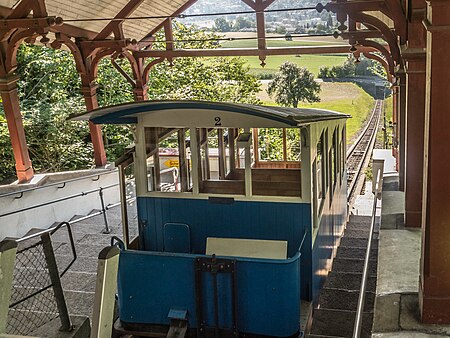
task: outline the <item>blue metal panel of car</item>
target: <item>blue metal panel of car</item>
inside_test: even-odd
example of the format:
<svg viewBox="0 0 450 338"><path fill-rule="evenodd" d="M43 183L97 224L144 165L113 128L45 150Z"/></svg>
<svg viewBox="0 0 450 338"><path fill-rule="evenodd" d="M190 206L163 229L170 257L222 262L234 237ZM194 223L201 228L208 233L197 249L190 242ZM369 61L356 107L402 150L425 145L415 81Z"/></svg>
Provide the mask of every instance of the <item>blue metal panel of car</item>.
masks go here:
<svg viewBox="0 0 450 338"><path fill-rule="evenodd" d="M163 253L140 251L124 251L120 254L118 279L120 319L126 323L169 324L168 315L171 309L187 310L190 328L197 327L194 260L200 255ZM300 255L298 252L292 259L282 260L232 258L236 260L237 312L237 329L241 332L278 336L289 336L299 331L300 302ZM232 299L231 276L227 274L218 274L219 302L219 323L222 328L232 328ZM201 289L205 316L202 318L208 327L213 325L213 288L211 282L211 274L204 273Z"/></svg>
<svg viewBox="0 0 450 338"><path fill-rule="evenodd" d="M229 204L212 203L205 199L139 197L138 202L138 208L139 218L143 226L142 234L146 251L163 251L163 228L166 223L181 223L190 226L191 248L192 253L205 254L207 237L223 237L280 240L288 240L288 256L291 257L296 254L305 230L309 231L311 226L310 217L310 203L250 202L244 201L235 201Z"/></svg>
<svg viewBox="0 0 450 338"><path fill-rule="evenodd" d="M164 251L164 225L168 223L182 223L189 226L191 241L191 253L204 254L206 249L206 237L212 237L265 239L272 240L288 240L288 258L296 255L305 234L306 233L301 253L304 258L301 265L305 267L302 273L302 284L301 289L303 299L311 299L312 268L311 261L311 203L294 203L234 201L228 204L214 203L205 199L178 199L172 198L138 197L138 210L140 222L143 224L141 234L144 244L144 250L153 251Z"/></svg>
<svg viewBox="0 0 450 338"><path fill-rule="evenodd" d="M312 262L312 300L317 302L319 294L327 276L327 272L331 267L334 252L345 225L347 210L346 180L342 179L342 184L338 184L334 191L332 203L330 204L329 196L324 202L321 220L312 251L311 264Z"/></svg>

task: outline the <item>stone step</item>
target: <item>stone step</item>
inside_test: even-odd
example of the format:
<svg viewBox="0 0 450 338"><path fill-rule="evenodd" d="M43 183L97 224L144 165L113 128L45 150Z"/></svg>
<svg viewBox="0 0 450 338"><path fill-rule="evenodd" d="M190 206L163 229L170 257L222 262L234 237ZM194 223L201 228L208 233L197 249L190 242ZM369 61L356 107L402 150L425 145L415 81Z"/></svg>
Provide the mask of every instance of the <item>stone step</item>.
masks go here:
<svg viewBox="0 0 450 338"><path fill-rule="evenodd" d="M363 238L368 239L369 235L369 230L350 229L346 229L344 232L344 233L343 237L356 238ZM373 235L373 239L378 239L379 234L374 232Z"/></svg>
<svg viewBox="0 0 450 338"><path fill-rule="evenodd" d="M340 243L340 247L348 247L361 248L365 248L367 247L368 239L366 238L359 238L345 237L345 236L341 238ZM374 248L378 248L378 239L373 238L371 247Z"/></svg>
<svg viewBox="0 0 450 338"><path fill-rule="evenodd" d="M367 248L353 247L344 247L340 246L337 250L336 258L350 258L365 259L366 252ZM370 254L369 258L372 260L377 260L378 256L378 248L372 248Z"/></svg>
<svg viewBox="0 0 450 338"><path fill-rule="evenodd" d="M341 272L362 273L364 265L364 260L360 259L340 258L335 258L333 261L332 271ZM369 268L369 276L376 276L377 272L377 266L376 261L370 261Z"/></svg>
<svg viewBox="0 0 450 338"><path fill-rule="evenodd" d="M366 224L370 224L372 216L356 215L353 214L349 216L349 223L357 223L361 224L365 223ZM377 216L376 219L379 220L379 216Z"/></svg>
<svg viewBox="0 0 450 338"><path fill-rule="evenodd" d="M320 308L323 309L343 310L350 311L356 311L357 309L358 300L360 291L356 290L330 289L325 287L320 291L319 300ZM375 292L366 292L365 301L364 312L373 312L375 297Z"/></svg>
<svg viewBox="0 0 450 338"><path fill-rule="evenodd" d="M355 311L349 311L325 309L319 308L314 311L311 334L322 337L352 337L355 318ZM361 336L363 338L367 338L371 337L371 330L373 319L373 314L369 313L364 313L363 316Z"/></svg>
<svg viewBox="0 0 450 338"><path fill-rule="evenodd" d="M325 282L324 287L334 289L344 289L354 291L358 291L360 290L362 274L360 273L346 273L340 272L330 271ZM368 277L367 284L367 291L371 292L375 292L376 288L376 277L370 276L372 277Z"/></svg>
<svg viewBox="0 0 450 338"><path fill-rule="evenodd" d="M347 223L346 228L346 230L364 230L369 231L370 229L371 224L369 223ZM378 223L376 223L374 227L374 233L378 233L380 229L380 224Z"/></svg>

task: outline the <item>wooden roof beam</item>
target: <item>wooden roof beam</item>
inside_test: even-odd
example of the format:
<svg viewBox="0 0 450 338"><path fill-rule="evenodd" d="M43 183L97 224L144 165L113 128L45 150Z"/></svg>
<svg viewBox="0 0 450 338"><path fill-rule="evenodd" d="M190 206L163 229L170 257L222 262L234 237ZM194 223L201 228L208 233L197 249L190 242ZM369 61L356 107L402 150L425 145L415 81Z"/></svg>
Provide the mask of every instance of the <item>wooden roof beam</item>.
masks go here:
<svg viewBox="0 0 450 338"><path fill-rule="evenodd" d="M380 31L376 30L369 30L363 29L365 30L357 30L353 31L353 30L346 31L336 34L336 37L341 37L345 40L353 39L357 40L358 39L381 38L384 37Z"/></svg>
<svg viewBox="0 0 450 338"><path fill-rule="evenodd" d="M44 17L48 16L45 4L45 0L21 0L8 16L8 19L14 19L27 17L33 11L33 17Z"/></svg>
<svg viewBox="0 0 450 338"><path fill-rule="evenodd" d="M167 50L145 50L132 52L138 58L143 58L147 57L160 58L192 57L213 57L236 56L260 56L261 52L267 55L279 55L324 54L335 54L333 53L346 54L350 53L348 45L333 45L329 46L302 47L280 48L269 48L263 51L256 49L229 48L207 49L181 49L169 51ZM362 52L367 52L374 51L376 48L369 47L355 46Z"/></svg>

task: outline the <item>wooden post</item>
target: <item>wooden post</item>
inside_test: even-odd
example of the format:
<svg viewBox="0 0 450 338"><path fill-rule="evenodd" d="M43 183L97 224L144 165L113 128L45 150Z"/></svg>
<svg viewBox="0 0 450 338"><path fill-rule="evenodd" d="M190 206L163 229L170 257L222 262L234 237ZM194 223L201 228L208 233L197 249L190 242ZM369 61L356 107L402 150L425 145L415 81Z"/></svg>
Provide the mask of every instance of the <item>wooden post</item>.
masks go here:
<svg viewBox="0 0 450 338"><path fill-rule="evenodd" d="M125 168L122 164L118 165L119 181L120 200L121 204L121 209L122 229L124 245L126 250L128 247L130 242L129 237L128 211L127 207L126 186Z"/></svg>
<svg viewBox="0 0 450 338"><path fill-rule="evenodd" d="M258 128L253 128L252 137L253 135L253 149L254 155L255 167L258 167L258 163L260 159L259 149L258 132Z"/></svg>
<svg viewBox="0 0 450 338"><path fill-rule="evenodd" d="M209 152L208 137L208 129L203 127L202 132L203 134L201 138L200 145L200 149L202 145L203 147L204 145L205 156L203 168L205 173L204 178L209 179L210 179L210 173L211 175L210 166Z"/></svg>
<svg viewBox="0 0 450 338"><path fill-rule="evenodd" d="M200 190L199 186L201 179L202 181L201 164L200 143L197 141L201 140L200 133L199 129L195 128L191 128L190 146L191 150L192 171L193 194L198 195Z"/></svg>
<svg viewBox="0 0 450 338"><path fill-rule="evenodd" d="M403 71L398 72L400 81L399 94L399 114L398 118L399 130L399 167L399 190L404 192L405 186L405 177L406 155L406 99L406 74L403 69Z"/></svg>
<svg viewBox="0 0 450 338"><path fill-rule="evenodd" d="M181 191L184 192L188 191L188 170L189 170L187 161L186 148L186 139L185 135L186 129L179 129L178 132L178 137L179 159L179 171L180 179Z"/></svg>
<svg viewBox="0 0 450 338"><path fill-rule="evenodd" d="M89 126L91 138L94 150L94 157L96 166L102 166L106 165L107 161L106 156L102 134L101 127L89 121ZM81 92L83 93L85 101L87 112L98 108L97 93L97 86L90 84L82 87Z"/></svg>
<svg viewBox="0 0 450 338"><path fill-rule="evenodd" d="M228 131L228 143L229 147L230 167L230 171L233 171L236 167L236 159L235 140L235 129L233 128L229 128Z"/></svg>
<svg viewBox="0 0 450 338"><path fill-rule="evenodd" d="M152 145L154 145L156 150L153 156L154 167L155 185L155 191L161 191L161 174L160 165L159 150L159 146L158 129L156 128L152 128L151 131L151 136L152 142L151 140Z"/></svg>
<svg viewBox="0 0 450 338"><path fill-rule="evenodd" d="M251 159L251 155L250 144L247 144L245 148L245 193L247 197L253 196L252 195L252 184ZM251 129L245 127L244 132L248 133Z"/></svg>
<svg viewBox="0 0 450 338"><path fill-rule="evenodd" d="M219 128L218 130L217 128L218 144L218 158L219 174L219 178L220 180L224 180L226 175L225 168L225 159L226 161L224 141L223 129Z"/></svg>
<svg viewBox="0 0 450 338"><path fill-rule="evenodd" d="M11 76L9 77L0 79L0 90L9 132L13 150L16 166L16 172L19 183L24 183L29 181L33 178L34 173L29 155L20 109L17 85L18 77L16 76Z"/></svg>
<svg viewBox="0 0 450 338"><path fill-rule="evenodd" d="M98 259L97 277L92 320L91 338L110 338L112 333L115 298L115 294L117 286L117 277L119 258L119 249L113 246L104 248L100 253Z"/></svg>
<svg viewBox="0 0 450 338"><path fill-rule="evenodd" d="M5 333L10 301L12 289L13 276L17 249L17 245L16 241L12 240L5 240L0 243L0 310L0 334Z"/></svg>
<svg viewBox="0 0 450 338"><path fill-rule="evenodd" d="M283 161L286 162L287 162L287 135L286 128L282 128L283 146ZM285 164L286 166L287 168L287 164Z"/></svg>
<svg viewBox="0 0 450 338"><path fill-rule="evenodd" d="M401 53L407 62L406 72L407 74L406 86L407 84L406 114L407 118L406 123L406 162L405 185L405 225L409 227L420 227L422 219L422 204L423 170L424 134L425 116L426 78L426 55L425 51L426 43L426 31L423 25L425 1L415 1L411 3L411 21L408 25L408 44L406 49Z"/></svg>

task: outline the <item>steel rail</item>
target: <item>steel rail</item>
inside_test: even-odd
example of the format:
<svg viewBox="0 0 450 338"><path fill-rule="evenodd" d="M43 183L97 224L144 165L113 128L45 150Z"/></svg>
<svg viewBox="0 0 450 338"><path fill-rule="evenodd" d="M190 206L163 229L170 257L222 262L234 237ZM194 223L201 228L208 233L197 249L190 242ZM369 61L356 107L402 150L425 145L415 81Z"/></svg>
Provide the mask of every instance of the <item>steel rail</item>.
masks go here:
<svg viewBox="0 0 450 338"><path fill-rule="evenodd" d="M0 198L16 195L22 195L19 197L15 197L18 199L22 197L23 193L37 190L54 186L63 186L60 188L62 188L68 183L79 181L88 178L97 177L117 172L117 169L113 169L115 170L111 170L100 172L101 173L92 174L62 181L55 182L35 187L25 189L11 192L3 194L0 194Z"/></svg>
<svg viewBox="0 0 450 338"><path fill-rule="evenodd" d="M377 100L370 119L368 123L361 134L356 141L352 146L347 153L347 165L355 151L356 147L362 144L364 137L369 135L369 131L371 132L369 140L364 148L363 153L359 162L358 161L358 165L353 168L354 173L347 190L348 192L348 201L350 201L352 197L361 173L362 168L366 162L368 158L370 151L375 144L379 121L381 114L381 101Z"/></svg>
<svg viewBox="0 0 450 338"><path fill-rule="evenodd" d="M376 104L372 111L371 117L361 133L360 134L355 141L350 147L347 151L346 156L348 161L349 158L353 153L356 147L361 141L363 137L366 133L370 125L370 123L373 118L376 111L376 109L378 106L378 101L380 100L377 100L375 104Z"/></svg>
<svg viewBox="0 0 450 338"><path fill-rule="evenodd" d="M381 183L382 171L380 168L377 173L377 176L375 189L371 223L366 251L361 284L359 296L357 309L355 319L353 334L352 338L359 338L361 333L363 312L365 303L365 294L367 285L369 262L370 264L370 253L372 244L373 232L375 227L376 217L376 212L377 202L380 196L381 192Z"/></svg>

